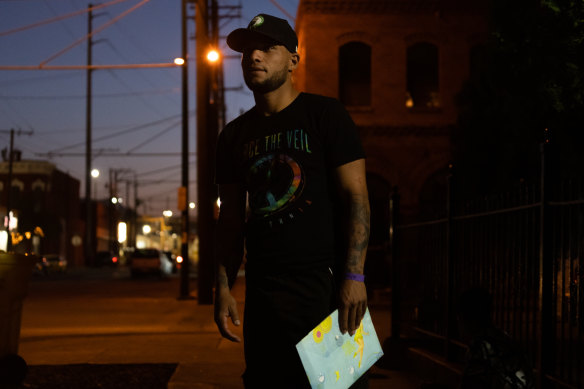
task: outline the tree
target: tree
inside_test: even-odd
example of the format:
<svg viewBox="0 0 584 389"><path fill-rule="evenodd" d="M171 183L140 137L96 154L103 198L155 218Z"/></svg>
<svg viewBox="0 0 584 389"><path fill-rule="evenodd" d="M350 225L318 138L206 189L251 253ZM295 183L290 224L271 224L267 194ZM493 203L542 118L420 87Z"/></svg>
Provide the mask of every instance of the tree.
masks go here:
<svg viewBox="0 0 584 389"><path fill-rule="evenodd" d="M558 161L565 175L583 172L584 120L584 0L492 0L491 28L482 66L467 82L457 99L460 113L457 129L453 134L454 160L465 195L488 194L522 180L535 181L539 174L539 144L543 141L544 129L548 128L552 143L557 146L561 160Z"/></svg>

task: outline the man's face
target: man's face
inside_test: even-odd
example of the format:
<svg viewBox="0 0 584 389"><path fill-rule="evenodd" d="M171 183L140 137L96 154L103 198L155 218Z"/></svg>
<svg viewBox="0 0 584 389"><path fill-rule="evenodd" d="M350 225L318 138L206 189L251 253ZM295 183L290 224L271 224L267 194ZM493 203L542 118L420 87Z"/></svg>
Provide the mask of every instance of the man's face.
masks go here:
<svg viewBox="0 0 584 389"><path fill-rule="evenodd" d="M257 40L249 43L242 53L242 69L245 82L249 89L258 93L267 93L276 90L286 82L291 68L291 53L283 46L273 41L267 40Z"/></svg>

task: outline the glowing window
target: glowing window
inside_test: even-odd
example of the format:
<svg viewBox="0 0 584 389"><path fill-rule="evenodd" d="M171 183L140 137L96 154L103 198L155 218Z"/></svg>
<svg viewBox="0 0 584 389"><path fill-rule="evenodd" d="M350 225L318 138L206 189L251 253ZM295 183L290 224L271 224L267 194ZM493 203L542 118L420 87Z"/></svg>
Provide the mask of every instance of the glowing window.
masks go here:
<svg viewBox="0 0 584 389"><path fill-rule="evenodd" d="M406 101L405 103L408 108L416 108L420 107L429 108L436 108L440 106L439 95L439 78L438 55L438 49L434 44L423 42L415 44L407 48L407 82Z"/></svg>

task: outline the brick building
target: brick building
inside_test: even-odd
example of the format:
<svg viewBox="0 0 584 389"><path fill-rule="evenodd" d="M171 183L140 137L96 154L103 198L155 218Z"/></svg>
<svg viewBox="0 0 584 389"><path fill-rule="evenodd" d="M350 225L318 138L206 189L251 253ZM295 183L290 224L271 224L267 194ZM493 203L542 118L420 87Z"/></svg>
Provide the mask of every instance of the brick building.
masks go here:
<svg viewBox="0 0 584 389"><path fill-rule="evenodd" d="M80 266L83 260L82 249L83 225L79 217L79 190L80 184L78 180L67 174L57 169L55 165L47 161L29 160L18 160L13 162L13 172L11 185L8 184L9 162L0 162L0 213L3 218L6 214L6 207L8 195L8 186L12 188L10 199L11 209L18 222L16 238L20 241L12 248L17 252L34 252L40 254L58 254L66 258L70 266Z"/></svg>
<svg viewBox="0 0 584 389"><path fill-rule="evenodd" d="M473 70L487 36L487 13L483 1L469 2L452 0L300 0L295 27L299 38L300 66L295 75L295 84L299 90L337 97L344 103L359 128L368 159L368 178L372 208L372 224L383 223L379 215L387 215L387 198L393 187L397 185L401 198L401 208L405 218L410 218L434 209L434 204L443 204L445 180L451 158L450 132L457 120L455 97ZM386 232L383 228L372 228L372 241L379 240Z"/></svg>

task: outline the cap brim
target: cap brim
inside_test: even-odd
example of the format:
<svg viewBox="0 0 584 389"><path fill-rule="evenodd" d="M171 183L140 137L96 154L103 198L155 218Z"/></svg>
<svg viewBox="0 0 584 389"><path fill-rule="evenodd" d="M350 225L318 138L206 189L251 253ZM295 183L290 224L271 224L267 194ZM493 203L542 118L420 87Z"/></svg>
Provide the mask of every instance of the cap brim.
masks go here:
<svg viewBox="0 0 584 389"><path fill-rule="evenodd" d="M233 31L227 36L226 41L228 46L233 50L239 52L243 52L245 48L247 43L251 41L256 41L263 40L277 42L272 38L262 33L244 28L240 28Z"/></svg>

